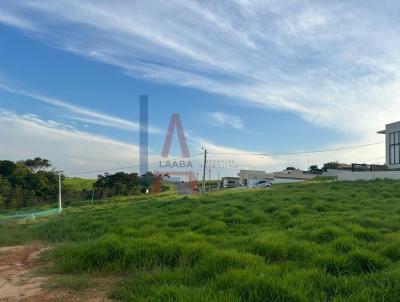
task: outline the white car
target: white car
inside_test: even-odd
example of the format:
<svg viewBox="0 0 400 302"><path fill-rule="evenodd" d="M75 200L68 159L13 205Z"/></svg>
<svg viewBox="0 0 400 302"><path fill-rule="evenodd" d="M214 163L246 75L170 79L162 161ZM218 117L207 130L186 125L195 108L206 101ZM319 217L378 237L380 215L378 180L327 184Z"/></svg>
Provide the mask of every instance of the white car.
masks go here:
<svg viewBox="0 0 400 302"><path fill-rule="evenodd" d="M256 182L255 182L252 187L253 188L267 188L272 187L272 185L271 181L267 180L260 180Z"/></svg>

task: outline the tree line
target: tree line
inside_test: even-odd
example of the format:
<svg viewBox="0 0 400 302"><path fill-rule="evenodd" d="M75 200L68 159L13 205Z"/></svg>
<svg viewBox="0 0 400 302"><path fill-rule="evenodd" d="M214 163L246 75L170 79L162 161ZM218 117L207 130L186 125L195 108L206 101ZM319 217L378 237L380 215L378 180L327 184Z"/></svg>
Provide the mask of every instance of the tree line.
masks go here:
<svg viewBox="0 0 400 302"><path fill-rule="evenodd" d="M58 197L58 173L48 160L37 157L37 158L18 161L0 160L0 209L31 207L57 203ZM129 173L119 172L114 174L108 174L98 175L97 179L94 183L92 188L87 188L79 190L75 189L67 184L62 185L62 189L63 201L68 202L92 199L101 199L119 195L125 196L142 194L151 189L154 183L161 180L151 173L140 176L136 173ZM168 188L160 184L161 192ZM66 177L62 174L62 179L63 183Z"/></svg>

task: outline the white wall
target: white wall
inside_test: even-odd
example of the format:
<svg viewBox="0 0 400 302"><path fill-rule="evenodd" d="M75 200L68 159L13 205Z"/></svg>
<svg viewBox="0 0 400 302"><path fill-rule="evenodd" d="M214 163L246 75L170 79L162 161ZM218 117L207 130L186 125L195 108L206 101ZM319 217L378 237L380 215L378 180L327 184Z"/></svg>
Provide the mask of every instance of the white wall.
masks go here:
<svg viewBox="0 0 400 302"><path fill-rule="evenodd" d="M271 182L274 184L291 183L304 182L305 180L298 179L282 178L274 178Z"/></svg>
<svg viewBox="0 0 400 302"><path fill-rule="evenodd" d="M397 123L394 123L386 125L386 163L390 169L396 169L400 168L400 165L390 165L389 150L389 146L390 142L389 139L389 135L391 132L395 132L400 131L400 122L395 122Z"/></svg>
<svg viewBox="0 0 400 302"><path fill-rule="evenodd" d="M325 172L323 172L323 176L338 176L343 173L352 173L352 171L350 170L331 169L327 169L327 171Z"/></svg>
<svg viewBox="0 0 400 302"><path fill-rule="evenodd" d="M377 171L375 172L359 172L347 173L343 173L338 176L338 180L341 181L352 181L363 180L368 181L366 180L383 179L387 179L400 180L400 171Z"/></svg>

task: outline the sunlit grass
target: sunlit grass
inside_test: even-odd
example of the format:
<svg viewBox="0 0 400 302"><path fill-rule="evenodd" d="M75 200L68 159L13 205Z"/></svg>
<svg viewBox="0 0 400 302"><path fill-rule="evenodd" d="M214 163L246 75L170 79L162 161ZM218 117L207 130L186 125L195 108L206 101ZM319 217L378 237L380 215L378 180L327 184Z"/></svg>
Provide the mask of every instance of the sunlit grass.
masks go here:
<svg viewBox="0 0 400 302"><path fill-rule="evenodd" d="M50 255L56 273L80 276L102 273L122 276L120 284L114 291L113 298L131 301L397 301L400 294L400 183L389 181L348 183L323 182L283 185L266 190L232 190L203 196L181 197L170 193L157 197L126 198L69 208L60 216L26 225L10 226L0 226L2 233L5 229L15 235L20 228L24 235L19 239L47 241L56 245ZM4 236L0 243L5 244L12 236ZM82 282L71 282L76 288Z"/></svg>

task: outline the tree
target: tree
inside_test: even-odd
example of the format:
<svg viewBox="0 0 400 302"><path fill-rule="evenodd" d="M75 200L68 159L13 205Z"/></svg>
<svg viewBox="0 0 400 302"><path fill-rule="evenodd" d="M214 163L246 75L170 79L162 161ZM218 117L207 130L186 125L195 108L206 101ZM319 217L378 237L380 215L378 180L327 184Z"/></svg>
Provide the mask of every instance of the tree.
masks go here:
<svg viewBox="0 0 400 302"><path fill-rule="evenodd" d="M24 163L25 165L34 171L38 171L46 169L49 169L51 166L49 160L40 158L41 157L35 157L37 158L25 160Z"/></svg>
<svg viewBox="0 0 400 302"><path fill-rule="evenodd" d="M16 165L14 162L7 160L1 160L0 163L0 176L7 177L11 176L13 173L16 167Z"/></svg>
<svg viewBox="0 0 400 302"><path fill-rule="evenodd" d="M57 201L58 187L58 177L56 173L48 170L51 166L48 160L37 157L38 158L14 162L6 160L0 161L0 191L1 207L22 207L40 205L48 203L54 203Z"/></svg>
<svg viewBox="0 0 400 302"><path fill-rule="evenodd" d="M328 169L338 169L339 167L339 162L337 161L333 161L335 162L329 162L324 164L322 169L325 173Z"/></svg>
<svg viewBox="0 0 400 302"><path fill-rule="evenodd" d="M142 189L143 192L147 190L148 189L150 189L152 185L155 180L155 175L153 174L154 173L148 172L140 177L140 182Z"/></svg>
<svg viewBox="0 0 400 302"><path fill-rule="evenodd" d="M0 177L0 208L3 207L7 207L10 201L9 199L10 197L10 193L12 189L11 184L5 179Z"/></svg>
<svg viewBox="0 0 400 302"><path fill-rule="evenodd" d="M96 198L105 198L109 197L113 195L132 195L136 194L140 192L140 179L136 173L129 174L122 172L119 172L112 175L107 173L103 175L98 175L98 179L93 185L95 189L96 193Z"/></svg>
<svg viewBox="0 0 400 302"><path fill-rule="evenodd" d="M321 174L322 171L319 169L318 165L311 165L308 170L309 173L312 174Z"/></svg>

